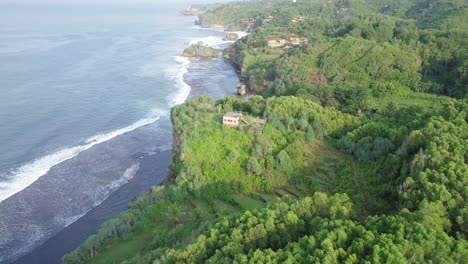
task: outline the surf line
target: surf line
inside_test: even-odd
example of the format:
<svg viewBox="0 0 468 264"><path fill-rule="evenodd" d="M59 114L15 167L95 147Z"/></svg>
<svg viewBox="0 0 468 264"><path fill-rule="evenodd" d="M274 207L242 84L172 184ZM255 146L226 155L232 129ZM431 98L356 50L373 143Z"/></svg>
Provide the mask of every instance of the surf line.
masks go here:
<svg viewBox="0 0 468 264"><path fill-rule="evenodd" d="M143 118L128 126L106 133L97 135L87 139L83 145L79 145L63 149L51 154L39 158L16 169L10 172L2 174L2 178L7 180L0 182L0 203L15 194L25 189L44 175L54 166L72 158L84 151L96 145L112 139L118 136L132 131L138 128L155 122L160 119L160 116L155 116L153 117Z"/></svg>

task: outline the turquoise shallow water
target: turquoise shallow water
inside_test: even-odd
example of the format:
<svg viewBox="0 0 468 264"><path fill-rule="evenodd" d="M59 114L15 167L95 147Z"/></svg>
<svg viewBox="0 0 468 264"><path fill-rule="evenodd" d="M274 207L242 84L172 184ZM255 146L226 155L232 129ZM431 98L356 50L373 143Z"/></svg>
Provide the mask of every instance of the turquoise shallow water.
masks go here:
<svg viewBox="0 0 468 264"><path fill-rule="evenodd" d="M9 6L0 8L0 263L10 261L30 251L98 205L122 186L134 178L140 168L141 159L146 156L169 150L171 146L170 107L187 99L191 88L187 83L198 88L193 96L205 93L223 96L225 87L234 85L237 79L232 68L220 60L196 62L178 57L185 46L199 40L218 47L229 44L221 42L222 32L193 28L193 18L177 16L180 4L152 7L41 7ZM107 217L106 213L100 212L103 219ZM192 66L193 77L189 72Z"/></svg>

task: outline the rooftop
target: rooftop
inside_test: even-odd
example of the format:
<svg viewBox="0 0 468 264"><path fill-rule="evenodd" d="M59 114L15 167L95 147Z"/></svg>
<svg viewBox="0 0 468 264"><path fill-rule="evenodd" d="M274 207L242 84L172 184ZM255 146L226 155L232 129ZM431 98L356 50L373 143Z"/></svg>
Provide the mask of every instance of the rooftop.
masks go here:
<svg viewBox="0 0 468 264"><path fill-rule="evenodd" d="M226 117L242 117L242 114L237 112L228 112L223 115Z"/></svg>

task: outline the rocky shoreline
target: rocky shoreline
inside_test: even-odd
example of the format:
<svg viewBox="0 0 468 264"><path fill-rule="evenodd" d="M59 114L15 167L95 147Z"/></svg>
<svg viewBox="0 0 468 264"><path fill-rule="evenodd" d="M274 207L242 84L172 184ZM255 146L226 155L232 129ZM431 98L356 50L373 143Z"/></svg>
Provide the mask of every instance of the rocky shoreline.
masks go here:
<svg viewBox="0 0 468 264"><path fill-rule="evenodd" d="M246 31L232 32L227 31L225 27L219 26L206 27L199 25L202 29L210 29L216 31L222 31L227 34L221 40L228 42L235 42L231 45L223 49L217 49L209 46L201 42L196 43L191 45L183 51L181 55L182 57L207 59L208 58L214 58L219 57L220 53L224 61L232 65L239 77L239 81L235 87L236 94L240 96L244 96L248 94L248 90L255 93L260 93L255 87L255 83L249 79L244 79L241 74L242 72L242 65L238 64L234 58L236 51L233 47L237 41L243 37L240 33L248 34Z"/></svg>

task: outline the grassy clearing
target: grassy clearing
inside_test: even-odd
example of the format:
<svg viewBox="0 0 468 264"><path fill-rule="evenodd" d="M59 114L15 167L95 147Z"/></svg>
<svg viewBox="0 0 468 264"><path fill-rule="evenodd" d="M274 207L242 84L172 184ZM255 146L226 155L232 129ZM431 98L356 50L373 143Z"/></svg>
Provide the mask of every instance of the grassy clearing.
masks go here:
<svg viewBox="0 0 468 264"><path fill-rule="evenodd" d="M366 211L366 201L372 198L363 184L366 180L369 171L365 164L359 163L351 156L344 153L333 147L331 143L324 140L320 141L316 141L308 148L306 157L310 166L309 170L302 182L284 189L288 192L296 193L299 196L311 195L315 191L320 191L332 194L338 192L347 193L353 201L356 207L362 212ZM301 185L311 185L311 182L316 185L311 188L305 188Z"/></svg>
<svg viewBox="0 0 468 264"><path fill-rule="evenodd" d="M238 210L240 209L235 206L226 202L218 200L214 200L213 203L214 209L217 213L218 218L219 217L226 216L228 215L240 211Z"/></svg>
<svg viewBox="0 0 468 264"><path fill-rule="evenodd" d="M245 210L253 210L259 208L261 208L265 206L265 203L264 203L260 200L255 199L249 196L238 195L234 195L232 198L239 206L241 208Z"/></svg>
<svg viewBox="0 0 468 264"><path fill-rule="evenodd" d="M127 239L119 241L110 245L97 256L91 259L89 263L99 264L120 263L133 257L137 254L142 255L153 250L154 238L158 236L157 230L171 230L173 236L177 238L180 245L185 245L192 241L200 232L206 226L215 222L225 216L248 210L252 211L258 208L263 208L266 204L265 199L269 202L275 201L277 197L270 194L260 194L255 198L245 195L232 195L233 202L227 202L219 200L207 200L194 197L189 202L178 207L178 211L175 215L164 212L158 213L156 217L152 216L152 221L146 221L145 225L130 234Z"/></svg>
<svg viewBox="0 0 468 264"><path fill-rule="evenodd" d="M88 263L98 264L119 263L123 260L128 259L134 256L135 252L141 252L145 250L152 242L153 237L152 234L152 230L158 228L164 228L164 224L158 223L151 227L147 225L145 228L141 228L131 233L127 239L119 241L110 245L96 256L90 259Z"/></svg>
<svg viewBox="0 0 468 264"><path fill-rule="evenodd" d="M126 240L120 241L107 248L101 253L95 257L91 259L89 263L100 264L118 263L120 259L123 260L131 257L135 254L133 253L142 251L145 247L152 240L151 232L146 233L143 229L141 231L133 233L130 238Z"/></svg>
<svg viewBox="0 0 468 264"><path fill-rule="evenodd" d="M297 190L297 189L292 186L284 186L283 189L292 196L295 197L300 197L304 195Z"/></svg>
<svg viewBox="0 0 468 264"><path fill-rule="evenodd" d="M307 158L310 165L310 171L308 177L315 179L319 186L319 190L331 193L335 191L336 185L337 173L337 165L340 161L349 159L351 157L348 157L331 146L323 141L316 141L308 150Z"/></svg>
<svg viewBox="0 0 468 264"><path fill-rule="evenodd" d="M383 109L392 103L399 107L421 107L425 108L432 109L440 107L442 102L450 97L426 93L418 92L414 92L408 89L409 90L403 90L399 93L395 94L391 94L386 96L374 99L370 104L371 108L379 109Z"/></svg>
<svg viewBox="0 0 468 264"><path fill-rule="evenodd" d="M258 195L260 195L261 196L262 200L262 201L266 201L268 203L276 201L278 197L273 194L267 193L262 193Z"/></svg>

